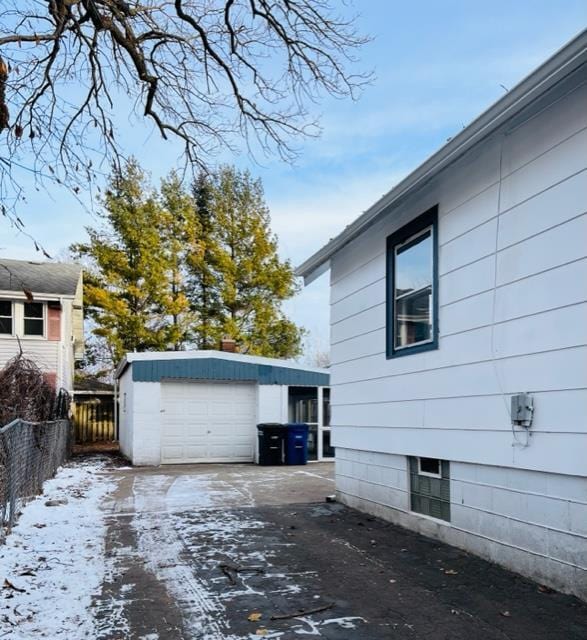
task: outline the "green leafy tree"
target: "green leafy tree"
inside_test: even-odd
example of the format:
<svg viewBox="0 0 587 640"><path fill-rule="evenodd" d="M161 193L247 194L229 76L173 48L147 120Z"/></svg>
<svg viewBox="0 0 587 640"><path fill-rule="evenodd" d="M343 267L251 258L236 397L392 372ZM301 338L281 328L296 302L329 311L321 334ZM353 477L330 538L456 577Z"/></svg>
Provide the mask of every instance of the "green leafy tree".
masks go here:
<svg viewBox="0 0 587 640"><path fill-rule="evenodd" d="M236 340L242 352L277 357L291 357L299 354L303 331L284 315L281 304L297 291L291 263L280 260L277 251L277 240L270 228L270 215L265 203L261 183L252 179L249 173L226 167L213 176L200 175L190 194L185 191L178 176L173 172L163 181L158 192L153 189L136 161L132 160L120 169L114 170L101 203L103 224L99 229L87 228L90 241L72 246L73 254L87 263L84 292L86 313L90 320L93 334L105 343L114 363L129 351L182 349L189 345L204 349L218 348L221 338L226 335Z"/></svg>
<svg viewBox="0 0 587 640"><path fill-rule="evenodd" d="M146 177L135 160L131 160L122 169L113 171L106 193L101 203L103 210L101 214L104 224L100 229L88 228L89 242L72 246L73 253L89 262L90 268L85 275L84 293L86 312L94 323L93 333L107 342L114 362L118 360L128 351L161 350L180 347L186 332L177 319L189 309L189 303L177 283L180 262L179 246L186 234L177 230L186 215L187 205L183 196L178 190L178 181L172 176L163 186L163 197L159 199L148 183ZM189 241L194 242L195 229L190 231ZM177 234L177 241L171 240Z"/></svg>
<svg viewBox="0 0 587 640"><path fill-rule="evenodd" d="M221 335L221 328L222 306L220 298L220 289L221 273L219 269L220 252L216 232L214 212L214 186L210 178L205 173L201 172L194 183L192 190L196 214L200 230L200 244L202 250L200 254L193 254L188 258L187 265L190 272L190 291L189 295L192 309L197 317L197 326L195 330L195 343L199 349L212 349L217 348Z"/></svg>
<svg viewBox="0 0 587 640"><path fill-rule="evenodd" d="M206 343L201 344L205 349L209 342L217 344L223 334L235 339L242 352L273 357L292 357L299 354L303 331L286 317L281 304L296 293L297 287L291 264L279 258L276 237L270 230L270 214L265 202L261 181L253 179L248 172L241 172L232 167L224 167L215 175L206 179L201 176L196 186L196 194L206 197L205 212L209 250L213 255L210 275L211 290L206 295L213 296L214 303L210 308L202 304L198 311L204 315L210 310L209 316L201 318L200 325L206 325Z"/></svg>
<svg viewBox="0 0 587 640"><path fill-rule="evenodd" d="M193 198L185 191L177 174L173 172L162 181L159 198L162 209L162 225L160 229L160 241L166 267L167 294L160 312L169 314L170 324L168 331L168 339L171 347L176 350L181 350L187 344L198 337L197 327L199 315L188 298L187 283L190 272L189 265L202 268L206 257L202 246L201 228Z"/></svg>

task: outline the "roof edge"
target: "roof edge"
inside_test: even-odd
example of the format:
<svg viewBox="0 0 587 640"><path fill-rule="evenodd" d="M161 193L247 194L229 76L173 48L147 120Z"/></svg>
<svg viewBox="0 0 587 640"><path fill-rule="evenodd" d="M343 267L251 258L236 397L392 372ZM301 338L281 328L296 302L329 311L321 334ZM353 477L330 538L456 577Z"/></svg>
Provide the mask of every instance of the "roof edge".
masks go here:
<svg viewBox="0 0 587 640"><path fill-rule="evenodd" d="M351 223L340 233L295 269L295 275L304 277L306 286L328 269L328 262L333 255L363 232L385 209L430 179L437 173L455 161L506 121L529 104L538 96L544 93L570 72L587 61L587 28L581 32L522 80L506 94L477 117L464 129L429 157L413 171Z"/></svg>
<svg viewBox="0 0 587 640"><path fill-rule="evenodd" d="M291 360L220 351L216 350L187 350L183 351L173 351L129 352L121 359L114 372L114 378L118 380L133 363L148 362L158 362L209 359L224 360L262 366L270 366L302 372L320 374L330 374L328 369L306 365Z"/></svg>

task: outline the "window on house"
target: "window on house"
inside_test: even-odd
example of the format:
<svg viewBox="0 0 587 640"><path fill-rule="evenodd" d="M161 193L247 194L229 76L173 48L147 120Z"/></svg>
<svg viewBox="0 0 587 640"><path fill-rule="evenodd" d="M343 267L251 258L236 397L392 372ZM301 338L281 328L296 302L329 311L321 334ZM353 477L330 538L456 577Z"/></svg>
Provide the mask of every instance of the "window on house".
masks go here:
<svg viewBox="0 0 587 640"><path fill-rule="evenodd" d="M422 458L418 458L419 468L419 474L431 476L436 477L441 477L441 460L434 458L424 458L420 457Z"/></svg>
<svg viewBox="0 0 587 640"><path fill-rule="evenodd" d="M0 301L0 334L13 334L13 306L11 301Z"/></svg>
<svg viewBox="0 0 587 640"><path fill-rule="evenodd" d="M409 457L410 479L410 499L412 511L450 522L450 465L448 461L431 458L425 458Z"/></svg>
<svg viewBox="0 0 587 640"><path fill-rule="evenodd" d="M388 310L387 347L388 357L437 348L437 241L436 237L437 215L437 208L435 207L387 238L388 286L387 306Z"/></svg>
<svg viewBox="0 0 587 640"><path fill-rule="evenodd" d="M44 336L44 307L43 303L33 302L33 303L24 303L24 336Z"/></svg>

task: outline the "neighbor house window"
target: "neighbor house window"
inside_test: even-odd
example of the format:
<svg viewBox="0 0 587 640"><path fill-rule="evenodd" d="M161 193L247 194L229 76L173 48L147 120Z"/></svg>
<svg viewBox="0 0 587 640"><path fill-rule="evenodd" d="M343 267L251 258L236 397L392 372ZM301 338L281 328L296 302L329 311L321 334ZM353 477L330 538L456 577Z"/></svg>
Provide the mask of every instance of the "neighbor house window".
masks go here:
<svg viewBox="0 0 587 640"><path fill-rule="evenodd" d="M13 334L13 306L11 301L0 300L0 334Z"/></svg>
<svg viewBox="0 0 587 640"><path fill-rule="evenodd" d="M24 303L24 336L44 336L44 304L38 302Z"/></svg>
<svg viewBox="0 0 587 640"><path fill-rule="evenodd" d="M398 231L387 238L387 309L388 313L387 330L387 356L392 357L437 348L438 313L437 308L437 207L434 207Z"/></svg>
<svg viewBox="0 0 587 640"><path fill-rule="evenodd" d="M409 457L410 481L410 502L412 511L443 520L450 521L450 462L443 460L424 457Z"/></svg>

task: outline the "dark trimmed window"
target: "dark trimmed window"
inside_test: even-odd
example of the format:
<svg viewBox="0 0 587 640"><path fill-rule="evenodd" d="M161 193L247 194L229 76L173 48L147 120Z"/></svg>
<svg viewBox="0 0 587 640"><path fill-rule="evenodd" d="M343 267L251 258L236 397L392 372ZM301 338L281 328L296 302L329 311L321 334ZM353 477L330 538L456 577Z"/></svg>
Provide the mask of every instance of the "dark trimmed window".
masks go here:
<svg viewBox="0 0 587 640"><path fill-rule="evenodd" d="M24 303L24 336L44 336L44 307L43 303L32 302L32 303Z"/></svg>
<svg viewBox="0 0 587 640"><path fill-rule="evenodd" d="M12 335L13 331L13 305L11 301L0 300L0 334L7 334Z"/></svg>
<svg viewBox="0 0 587 640"><path fill-rule="evenodd" d="M429 210L387 238L387 356L392 357L434 349L438 348L438 319L437 206Z"/></svg>
<svg viewBox="0 0 587 640"><path fill-rule="evenodd" d="M448 461L431 458L425 458L409 457L410 481L410 507L412 511L450 522L450 465Z"/></svg>

